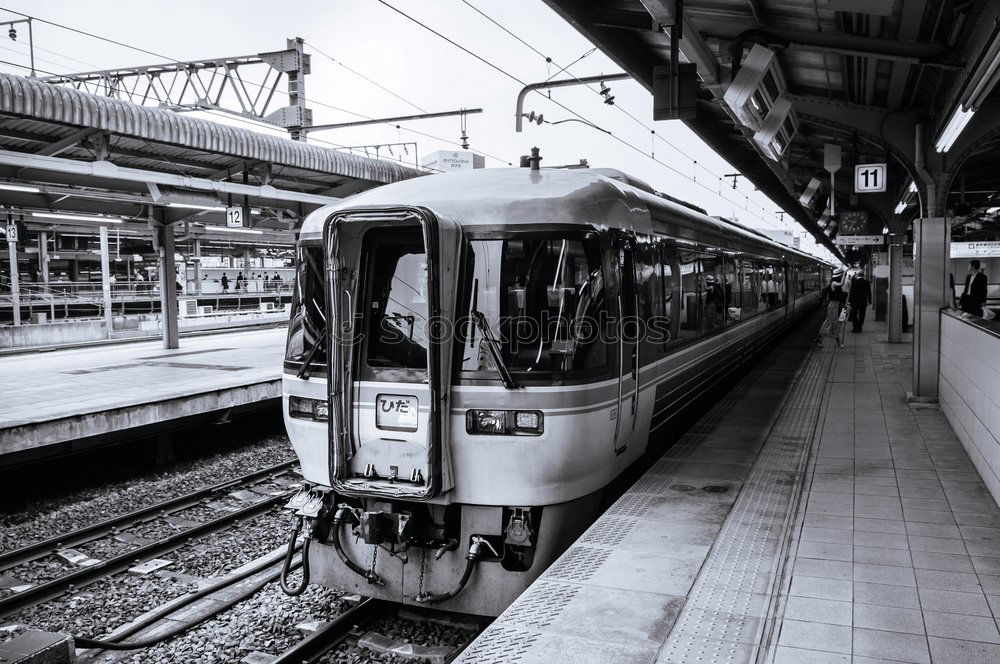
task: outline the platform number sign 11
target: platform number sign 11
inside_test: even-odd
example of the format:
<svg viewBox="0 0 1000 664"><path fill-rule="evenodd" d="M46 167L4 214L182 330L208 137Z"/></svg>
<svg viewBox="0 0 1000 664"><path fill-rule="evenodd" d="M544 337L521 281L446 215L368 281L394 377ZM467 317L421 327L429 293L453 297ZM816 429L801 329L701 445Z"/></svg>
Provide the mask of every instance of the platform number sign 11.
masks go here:
<svg viewBox="0 0 1000 664"><path fill-rule="evenodd" d="M859 164L855 166L854 193L877 193L886 191L886 185L887 165L884 163L875 163L871 164Z"/></svg>
<svg viewBox="0 0 1000 664"><path fill-rule="evenodd" d="M244 226L243 213L242 207L226 207L226 217L227 227L232 228L239 228Z"/></svg>

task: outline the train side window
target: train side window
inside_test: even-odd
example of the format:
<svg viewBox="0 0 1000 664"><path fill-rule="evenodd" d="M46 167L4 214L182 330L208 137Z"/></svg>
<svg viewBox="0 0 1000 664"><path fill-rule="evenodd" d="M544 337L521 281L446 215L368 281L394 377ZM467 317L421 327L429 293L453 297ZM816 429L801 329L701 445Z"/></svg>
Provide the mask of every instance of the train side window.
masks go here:
<svg viewBox="0 0 1000 664"><path fill-rule="evenodd" d="M697 251L678 247L678 256L680 284L679 294L680 298L679 308L680 320L678 335L681 340L691 339L700 336L703 332L703 317L705 305L705 286L709 275L714 279L714 263L706 271L706 260L714 261L714 257Z"/></svg>
<svg viewBox="0 0 1000 664"><path fill-rule="evenodd" d="M723 281L722 286L725 298L725 318L726 324L731 324L742 320L742 285L739 278L738 263L731 256L726 256L722 265Z"/></svg>
<svg viewBox="0 0 1000 664"><path fill-rule="evenodd" d="M780 307L787 304L787 284L788 286L786 264L778 262L773 265L774 274L776 301L776 306Z"/></svg>
<svg viewBox="0 0 1000 664"><path fill-rule="evenodd" d="M725 323L725 312L726 306L723 269L723 260L721 256L713 255L708 255L701 260L704 273L702 283L703 296L702 301L702 312L701 321L702 331L706 333L723 327Z"/></svg>
<svg viewBox="0 0 1000 664"><path fill-rule="evenodd" d="M672 246L664 242L660 244L659 251L661 267L661 277L663 310L662 329L657 330L665 345L680 338L681 306L681 282L680 277L681 271L676 252Z"/></svg>

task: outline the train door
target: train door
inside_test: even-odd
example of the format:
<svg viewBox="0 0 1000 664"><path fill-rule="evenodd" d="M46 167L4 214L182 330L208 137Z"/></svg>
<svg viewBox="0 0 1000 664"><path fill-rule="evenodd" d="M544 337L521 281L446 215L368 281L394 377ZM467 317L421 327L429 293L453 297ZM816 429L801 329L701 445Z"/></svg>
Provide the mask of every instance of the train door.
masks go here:
<svg viewBox="0 0 1000 664"><path fill-rule="evenodd" d="M363 495L388 495L423 500L451 487L448 441L451 337L431 327L438 322L454 320L456 276L462 227L422 208L351 210L333 215L324 234L328 257L328 316L333 324L329 365L329 410L333 487L343 493Z"/></svg>
<svg viewBox="0 0 1000 664"><path fill-rule="evenodd" d="M635 426L638 401L639 349L639 332L640 328L637 324L638 294L636 283L636 247L634 237L622 234L615 238L613 248L613 258L617 261L619 286L618 293L618 311L620 319L617 328L618 362L618 391L614 446L616 454L621 454L627 448Z"/></svg>

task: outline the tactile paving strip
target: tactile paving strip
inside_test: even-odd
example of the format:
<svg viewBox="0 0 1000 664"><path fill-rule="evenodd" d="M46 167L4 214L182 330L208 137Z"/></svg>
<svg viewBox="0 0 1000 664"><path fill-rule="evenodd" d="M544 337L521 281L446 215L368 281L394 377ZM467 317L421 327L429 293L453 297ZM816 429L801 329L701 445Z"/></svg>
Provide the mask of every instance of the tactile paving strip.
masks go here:
<svg viewBox="0 0 1000 664"><path fill-rule="evenodd" d="M697 661L707 664L731 664L754 661L765 622L761 620L776 589L782 543L797 503L798 485L818 421L824 392L831 365L828 354L813 353L796 380L796 386L774 424L734 506L722 529L660 654L659 663L684 664Z"/></svg>

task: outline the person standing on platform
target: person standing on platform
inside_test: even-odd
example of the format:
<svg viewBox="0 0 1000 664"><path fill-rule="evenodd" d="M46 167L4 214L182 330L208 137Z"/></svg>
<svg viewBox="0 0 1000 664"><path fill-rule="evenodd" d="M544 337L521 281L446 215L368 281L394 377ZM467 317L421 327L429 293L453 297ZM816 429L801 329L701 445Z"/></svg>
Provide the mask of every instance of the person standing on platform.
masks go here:
<svg viewBox="0 0 1000 664"><path fill-rule="evenodd" d="M226 273L223 273L221 278L222 292L227 294L229 291L229 279Z"/></svg>
<svg viewBox="0 0 1000 664"><path fill-rule="evenodd" d="M858 333L862 332L867 310L872 301L870 284L865 278L863 273L859 272L851 282L848 297L848 302L851 308L850 317L852 324L852 333Z"/></svg>
<svg viewBox="0 0 1000 664"><path fill-rule="evenodd" d="M826 302L826 314L825 319L815 339L816 346L822 346L824 336L831 336L835 338L838 348L844 348L844 330L846 321L840 321L840 314L846 305L848 294L845 284L846 276L843 268L834 271L830 284L823 289L821 299Z"/></svg>
<svg viewBox="0 0 1000 664"><path fill-rule="evenodd" d="M967 313L983 317L983 308L987 299L987 277L981 268L980 261L973 259L970 263L970 269L965 279L965 285L960 298L960 308Z"/></svg>
<svg viewBox="0 0 1000 664"><path fill-rule="evenodd" d="M244 276L240 271L236 279L235 288L238 292L243 290L243 284L245 280Z"/></svg>

